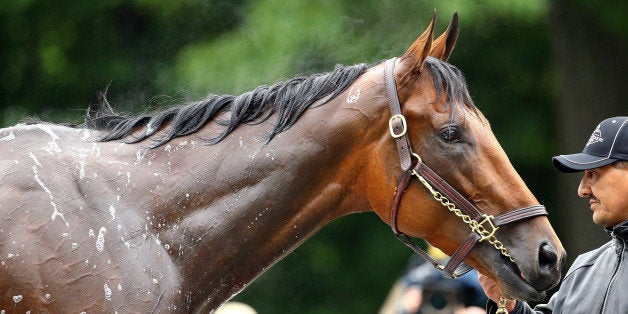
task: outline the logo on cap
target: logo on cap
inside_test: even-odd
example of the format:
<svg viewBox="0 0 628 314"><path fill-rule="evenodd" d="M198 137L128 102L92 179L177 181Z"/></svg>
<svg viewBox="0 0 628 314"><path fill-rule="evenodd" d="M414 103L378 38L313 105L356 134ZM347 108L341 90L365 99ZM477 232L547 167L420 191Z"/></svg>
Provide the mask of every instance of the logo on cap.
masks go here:
<svg viewBox="0 0 628 314"><path fill-rule="evenodd" d="M592 134L587 143L586 146L588 146L595 143L602 142L603 142L603 140L602 135L600 130L600 126L598 125Z"/></svg>

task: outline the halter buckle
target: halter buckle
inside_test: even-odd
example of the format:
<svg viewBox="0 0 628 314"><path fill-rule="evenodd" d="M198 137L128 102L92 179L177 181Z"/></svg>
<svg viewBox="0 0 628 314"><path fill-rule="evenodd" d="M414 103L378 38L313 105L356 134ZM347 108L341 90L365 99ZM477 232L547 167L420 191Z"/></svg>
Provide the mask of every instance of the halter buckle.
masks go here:
<svg viewBox="0 0 628 314"><path fill-rule="evenodd" d="M404 136L407 132L407 125L405 117L401 114L396 114L398 115L393 115L389 120L389 127L391 136L396 139L397 138ZM402 129L400 133L395 133L393 124L394 124L397 119L401 121L401 123Z"/></svg>
<svg viewBox="0 0 628 314"><path fill-rule="evenodd" d="M481 242L484 240L490 239L490 238L494 237L495 233L499 227L496 227L493 222L494 216L490 215L483 214L482 216L484 219L478 223L475 229L475 230L481 237L479 241L477 242ZM488 222L488 226L483 225Z"/></svg>

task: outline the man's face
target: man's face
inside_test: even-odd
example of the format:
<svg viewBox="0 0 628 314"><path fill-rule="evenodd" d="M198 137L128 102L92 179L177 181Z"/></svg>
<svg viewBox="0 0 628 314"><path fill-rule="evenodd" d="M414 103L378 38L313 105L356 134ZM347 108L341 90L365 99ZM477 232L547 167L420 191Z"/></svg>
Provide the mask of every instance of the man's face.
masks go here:
<svg viewBox="0 0 628 314"><path fill-rule="evenodd" d="M585 171L578 189L578 195L581 197L589 198L590 207L593 212L593 222L601 226L608 227L612 227L628 219L628 167L621 168L617 168L611 165L601 167Z"/></svg>

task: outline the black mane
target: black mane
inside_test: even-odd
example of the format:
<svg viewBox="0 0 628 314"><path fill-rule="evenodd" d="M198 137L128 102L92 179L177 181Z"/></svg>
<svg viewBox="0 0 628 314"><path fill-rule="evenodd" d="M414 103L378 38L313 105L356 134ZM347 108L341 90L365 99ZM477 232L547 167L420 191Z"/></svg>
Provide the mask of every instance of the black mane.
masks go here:
<svg viewBox="0 0 628 314"><path fill-rule="evenodd" d="M228 119L214 121L225 127L222 133L205 141L211 145L221 141L241 123L259 124L269 119L273 114L277 114L277 121L272 132L268 134L267 141L271 140L277 134L291 127L303 113L307 109L315 102L327 97L320 105L325 104L340 94L368 69L367 65L360 64L351 66L337 66L332 72L304 77L299 77L269 86L262 86L238 96L228 95L211 95L204 99L173 107L158 112L131 117L126 117L114 112L102 92L100 96L100 106L93 117L89 113L81 127L99 130L107 132L100 141L124 140L128 143L136 143L155 135L164 125L169 124L151 146L153 148L164 144L174 138L194 133L222 112L229 112ZM144 128L143 133L138 135L137 128Z"/></svg>
<svg viewBox="0 0 628 314"><path fill-rule="evenodd" d="M425 64L429 71L436 87L437 99L439 98L443 88L446 94L449 103L460 103L465 104L470 107L473 111L477 113L477 109L471 97L467 87L466 81L461 71L454 66L450 64L431 57L427 57ZM452 116L455 111L452 110Z"/></svg>
<svg viewBox="0 0 628 314"><path fill-rule="evenodd" d="M262 86L238 96L228 95L211 95L204 99L165 109L157 112L131 117L124 116L115 112L106 100L105 93L101 93L99 109L94 115L88 114L83 124L77 127L106 131L100 141L123 140L129 143L137 143L159 133L151 147L158 147L175 138L196 132L220 113L229 113L225 120L214 120L225 129L218 135L205 140L210 145L218 143L242 123L251 124L259 124L269 119L273 114L277 114L277 121L271 133L267 135L267 141L291 127L303 113L317 101L326 98L320 105L324 105L341 93L370 67L364 64L349 66L337 66L332 72L304 77L299 77L269 86ZM463 76L457 68L440 60L428 57L425 64L433 78L435 85L443 88L450 102L461 102L475 108L470 96ZM442 88L436 88L439 96Z"/></svg>

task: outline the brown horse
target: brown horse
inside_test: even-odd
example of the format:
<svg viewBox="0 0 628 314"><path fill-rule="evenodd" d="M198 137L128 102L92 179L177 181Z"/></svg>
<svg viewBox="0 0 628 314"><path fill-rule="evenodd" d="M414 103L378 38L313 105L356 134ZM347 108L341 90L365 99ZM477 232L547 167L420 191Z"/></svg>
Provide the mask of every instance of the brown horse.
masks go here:
<svg viewBox="0 0 628 314"><path fill-rule="evenodd" d="M400 58L374 65L339 66L330 73L293 79L236 96L210 96L206 99L138 117L116 116L104 98L101 110L77 127L29 122L0 130L0 309L12 312L211 312L242 289L331 220L355 212L375 211L383 221L409 236L422 238L451 255L466 240L472 225L442 206L417 179L398 189L398 177L418 169L418 158L402 161L391 132L398 138L397 122L401 122L408 147L464 197L456 202L467 201L485 214L500 217L519 208L538 208L536 199L510 164L485 118L471 101L460 71L446 62L457 39L457 16L442 37L432 41L434 22ZM485 221L474 224L481 241L466 247L465 262L498 281L505 297L536 300L559 282L564 251L542 210L494 230ZM401 114L391 120L390 94L402 104ZM392 83L387 93L385 63Z"/></svg>

